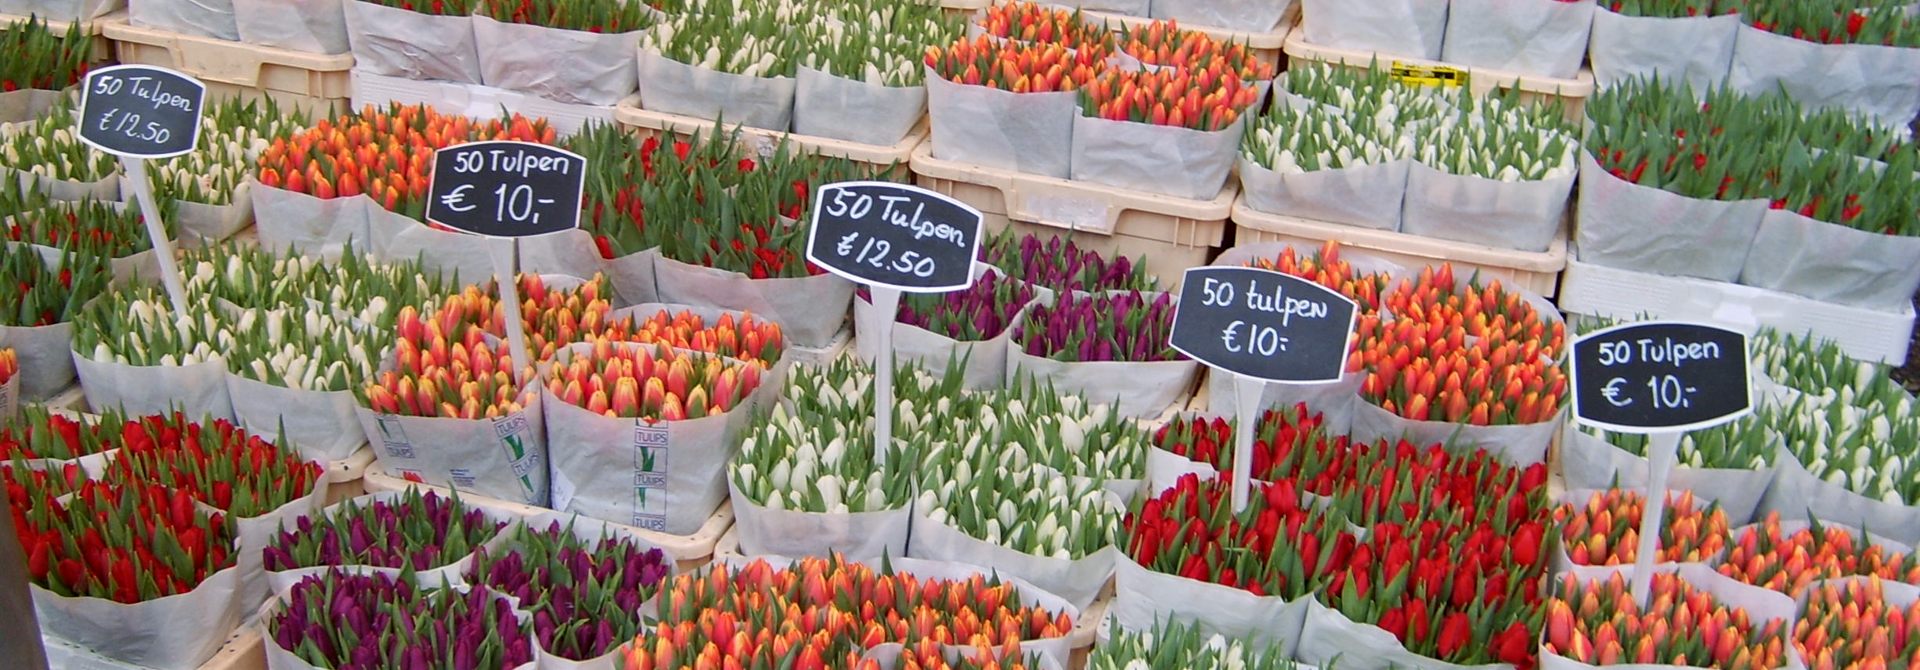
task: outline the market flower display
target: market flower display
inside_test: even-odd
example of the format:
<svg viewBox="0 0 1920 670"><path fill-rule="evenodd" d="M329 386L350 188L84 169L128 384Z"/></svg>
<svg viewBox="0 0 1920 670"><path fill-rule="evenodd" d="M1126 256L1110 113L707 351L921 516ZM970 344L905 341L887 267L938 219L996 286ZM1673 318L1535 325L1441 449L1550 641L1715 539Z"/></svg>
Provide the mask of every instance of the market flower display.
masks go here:
<svg viewBox="0 0 1920 670"><path fill-rule="evenodd" d="M282 109L268 97L257 101L233 100L209 106L201 117L201 138L195 150L185 155L154 162L148 169L148 177L157 198L163 201L173 200L219 206L234 204L237 195L244 199L245 192L237 190L253 174L257 159L272 143L290 136L306 125L304 115Z"/></svg>
<svg viewBox="0 0 1920 670"><path fill-rule="evenodd" d="M104 478L109 482L149 483L191 495L197 501L227 512L233 518L254 518L270 512L311 493L325 468L320 464L303 460L290 446L277 446L222 419L207 423L192 421L177 413L170 416L148 416L118 424L104 423L102 428L119 452L108 464Z"/></svg>
<svg viewBox="0 0 1920 670"><path fill-rule="evenodd" d="M1114 410L1109 404L1091 402L1082 396L1061 392L1043 379L1016 379L1008 389L979 394L980 427L993 433L999 446L988 451L1019 452L1031 463L1063 475L1107 481L1143 479L1150 435L1135 421Z"/></svg>
<svg viewBox="0 0 1920 670"><path fill-rule="evenodd" d="M403 579L381 574L350 574L334 571L302 579L288 594L284 606L261 619L266 639L314 667L433 667L436 663L453 668L515 668L535 658L530 624L521 620L507 601L487 589L423 588Z"/></svg>
<svg viewBox="0 0 1920 670"><path fill-rule="evenodd" d="M951 490L945 487L922 490L916 503L933 522L954 526L973 537L1031 555L1074 561L1116 544L1123 512L1117 503L1108 498L1100 480L1044 474L1033 468L989 466L970 473L963 465L955 468L962 476Z"/></svg>
<svg viewBox="0 0 1920 670"><path fill-rule="evenodd" d="M44 20L30 19L23 21L16 21L0 26L0 93L26 89L60 90L79 83L87 71L93 43L82 32L79 23L70 23L66 31L56 31Z"/></svg>
<svg viewBox="0 0 1920 670"><path fill-rule="evenodd" d="M1603 580L1584 581L1570 574L1561 580L1547 609L1544 650L1590 665L1641 664L1676 665L1724 670L1777 668L1786 664L1786 620L1753 621L1744 609L1720 603L1711 593L1690 585L1673 572L1653 575L1648 606L1641 608L1627 588L1626 578L1618 572Z"/></svg>
<svg viewBox="0 0 1920 670"><path fill-rule="evenodd" d="M602 534L597 544L580 539L571 525L553 521L543 529L517 525L504 552L490 554L484 547L477 550L465 580L511 597L532 614L534 637L543 653L583 662L609 653L638 633L643 625L638 613L643 603L657 593L672 569L660 549L641 549L624 537Z"/></svg>
<svg viewBox="0 0 1920 670"><path fill-rule="evenodd" d="M1608 0L1600 5L1611 11L1628 16L1662 18L1679 18L1720 15L1737 11L1739 3L1716 0Z"/></svg>
<svg viewBox="0 0 1920 670"><path fill-rule="evenodd" d="M1860 44L1920 48L1920 28L1900 4L1854 0L1817 5L1776 0L1748 0L1737 4L1743 20L1760 29L1806 41L1829 44Z"/></svg>
<svg viewBox="0 0 1920 670"><path fill-rule="evenodd" d="M548 390L562 401L608 417L674 421L703 418L728 413L759 387L761 367L714 355L689 353L665 347L620 347L602 339L593 344L591 354L574 356L546 382Z"/></svg>
<svg viewBox="0 0 1920 670"><path fill-rule="evenodd" d="M1242 141L1241 154L1262 167L1284 174L1298 174L1383 164L1410 157L1412 151L1411 138L1398 128L1383 129L1366 119L1358 119L1330 106L1295 107L1276 104L1267 114L1258 117Z"/></svg>
<svg viewBox="0 0 1920 670"><path fill-rule="evenodd" d="M641 37L639 50L678 62L724 73L752 77L793 77L804 47L792 26L812 23L818 9L774 0L708 0L692 10L668 16Z"/></svg>
<svg viewBox="0 0 1920 670"><path fill-rule="evenodd" d="M473 10L474 0L365 0L379 5L428 14L436 15L459 16L470 15Z"/></svg>
<svg viewBox="0 0 1920 670"><path fill-rule="evenodd" d="M190 592L215 573L233 566L237 554L225 515L200 509L189 492L135 482L113 483L82 481L71 499L60 505L45 497L24 513L26 523L15 528L27 559L29 581L60 596L108 599L120 603L137 603Z"/></svg>
<svg viewBox="0 0 1920 670"><path fill-rule="evenodd" d="M1859 531L1810 519L1804 526L1789 533L1783 526L1778 512L1770 512L1761 523L1745 528L1734 537L1730 549L1717 569L1722 574L1747 583L1796 596L1815 582L1862 576L1920 585L1920 560L1913 555L1896 552L1881 546Z"/></svg>
<svg viewBox="0 0 1920 670"><path fill-rule="evenodd" d="M334 392L351 391L373 377L381 359L392 346L394 335L392 329L372 329L314 310L295 312L284 310L248 310L237 318L232 326L236 344L226 357L230 370L237 375L276 386L299 390Z"/></svg>
<svg viewBox="0 0 1920 670"><path fill-rule="evenodd" d="M1070 239L1051 235L1044 241L1034 234L1015 235L1011 227L983 242L983 259L1010 278L1058 292L1158 291L1158 281L1146 274L1143 260L1120 255L1107 259L1097 251L1080 248Z"/></svg>
<svg viewBox="0 0 1920 670"><path fill-rule="evenodd" d="M359 392L359 400L374 412L422 417L457 418L494 418L520 411L535 398L531 391L523 394L514 378L512 353L506 342L489 343L480 328L469 326L459 329L460 334L449 338L440 328L439 321L410 321L403 309L399 335L394 348L395 368L378 372Z"/></svg>
<svg viewBox="0 0 1920 670"><path fill-rule="evenodd" d="M1217 64L1225 67L1225 72L1230 73L1249 83L1273 79L1275 73L1273 64L1255 58L1251 49L1244 43L1224 42L1202 32L1181 29L1177 20L1157 21L1139 27L1123 26L1115 37L1116 46L1119 51L1152 68L1194 69L1210 69Z"/></svg>
<svg viewBox="0 0 1920 670"><path fill-rule="evenodd" d="M1230 483L1222 479L1203 480L1191 474L1181 477L1175 485L1144 501L1126 516L1122 546L1131 560L1155 572L1246 590L1256 595L1298 598L1325 587L1337 566L1347 564L1358 545L1357 538L1325 513L1302 505L1298 489L1291 479L1272 483L1256 482L1249 493L1247 507L1238 514L1231 512Z"/></svg>
<svg viewBox="0 0 1920 670"><path fill-rule="evenodd" d="M225 300L243 308L305 312L317 307L375 328L391 331L400 308L430 309L455 290L445 277L412 261L386 263L348 248L338 260L329 261L238 244L221 244L182 251L181 270L189 297Z"/></svg>
<svg viewBox="0 0 1920 670"><path fill-rule="evenodd" d="M277 571L319 567L355 565L421 571L448 566L472 553L506 526L458 499L410 488L396 500L348 500L332 513L318 518L303 516L290 528L284 526L263 551L266 570Z"/></svg>
<svg viewBox="0 0 1920 670"><path fill-rule="evenodd" d="M800 58L800 65L836 76L875 85L894 87L917 86L923 84L924 70L920 60L927 45L949 43L963 35L962 22L943 13L913 10L917 7L908 3L875 6L863 14L848 17L840 22L827 22L817 27L818 34L808 36L812 42ZM858 3L848 3L849 9L857 12Z"/></svg>
<svg viewBox="0 0 1920 670"><path fill-rule="evenodd" d="M1093 295L1070 293L1061 294L1052 305L1034 305L1014 332L1014 341L1029 355L1070 362L1090 362L1113 361L1136 362L1179 360L1185 357L1167 344L1175 309L1171 294L1162 293L1150 298L1136 291L1121 294Z"/></svg>
<svg viewBox="0 0 1920 670"><path fill-rule="evenodd" d="M1641 491L1617 488L1594 492L1582 500L1577 500L1560 505L1555 512L1556 522L1560 524L1564 546L1573 564L1606 566L1633 565L1637 557L1645 496ZM1690 490L1675 494L1670 492L1658 542L1657 562L1707 562L1728 546L1730 533L1725 514L1716 502L1700 503Z"/></svg>

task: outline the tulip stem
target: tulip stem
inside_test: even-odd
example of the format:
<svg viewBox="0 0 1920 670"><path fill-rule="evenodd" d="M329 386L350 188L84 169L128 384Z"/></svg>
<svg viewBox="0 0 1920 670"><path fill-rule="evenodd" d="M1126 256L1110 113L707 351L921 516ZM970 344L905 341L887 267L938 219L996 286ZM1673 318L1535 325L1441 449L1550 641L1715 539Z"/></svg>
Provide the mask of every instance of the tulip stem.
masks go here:
<svg viewBox="0 0 1920 670"><path fill-rule="evenodd" d="M534 360L528 347L514 265L518 252L517 238L497 238L490 241L489 248L504 314L506 329L513 357L509 372L517 387L528 381L521 378L521 371L524 366L532 365Z"/></svg>
<svg viewBox="0 0 1920 670"><path fill-rule="evenodd" d="M1643 610L1648 603L1661 526L1666 506L1666 491L1682 432L1662 432L1649 435L1648 455L1650 475L1639 532L1639 542L1631 584L1633 596Z"/></svg>
<svg viewBox="0 0 1920 670"><path fill-rule="evenodd" d="M161 219L161 210L156 204L146 170L146 159L122 156L121 161L142 212L144 224L152 243L153 254L158 263L162 281L175 311L175 318L183 318L189 314L186 293L175 256L174 249Z"/></svg>
<svg viewBox="0 0 1920 670"><path fill-rule="evenodd" d="M1260 404L1267 382L1261 379L1235 373L1234 378L1236 417L1235 441L1232 472L1231 499L1234 513L1239 514L1245 509L1251 484L1251 466L1253 459L1253 451Z"/></svg>
<svg viewBox="0 0 1920 670"><path fill-rule="evenodd" d="M900 289L875 285L871 289L872 302L878 311L878 320L875 371L875 442L873 459L876 466L884 466L892 439L893 383L893 331L901 294Z"/></svg>

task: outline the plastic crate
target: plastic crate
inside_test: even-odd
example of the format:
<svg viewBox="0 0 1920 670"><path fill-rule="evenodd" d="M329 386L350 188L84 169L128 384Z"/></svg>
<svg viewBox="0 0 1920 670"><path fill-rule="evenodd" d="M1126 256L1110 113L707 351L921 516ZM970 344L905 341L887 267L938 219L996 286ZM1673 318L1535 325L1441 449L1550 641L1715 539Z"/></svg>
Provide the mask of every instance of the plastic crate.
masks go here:
<svg viewBox="0 0 1920 670"><path fill-rule="evenodd" d="M1558 98L1568 117L1575 120L1583 119L1584 103L1596 90L1593 72L1584 66L1574 78L1565 79L1523 74L1511 71L1466 66L1437 61L1406 57L1364 50L1345 49L1308 43L1305 38L1306 32L1297 25L1286 39L1284 49L1286 56L1295 61L1334 63L1357 68L1367 68L1376 62L1383 67L1398 64L1420 67L1445 67L1467 71L1469 88L1476 96L1495 89L1519 89L1523 100L1534 101Z"/></svg>
<svg viewBox="0 0 1920 670"><path fill-rule="evenodd" d="M935 158L929 141L914 152L911 167L918 185L957 199L983 212L989 233L1012 227L1017 233L1066 237L1078 245L1108 255L1144 256L1147 270L1160 278L1163 287L1177 287L1185 268L1206 265L1223 245L1238 185L1230 179L1219 196L1210 201L1189 200L1078 181L1060 179Z"/></svg>
<svg viewBox="0 0 1920 670"><path fill-rule="evenodd" d="M816 155L840 158L867 165L877 170L886 170L887 177L903 180L908 176L907 165L915 149L925 141L930 133L928 122L923 114L922 120L900 141L890 146L873 145L738 125L728 125L729 132L738 130L740 139L750 151L762 155L772 154L783 139L794 150ZM641 109L637 96L628 98L615 108L615 119L622 125L642 137L669 135L686 138L698 133L705 137L714 133L716 121L694 117Z"/></svg>
<svg viewBox="0 0 1920 670"><path fill-rule="evenodd" d="M1525 252L1261 212L1248 207L1243 199L1234 205L1235 243L1241 245L1265 242L1292 242L1315 246L1331 240L1381 256L1390 261L1412 268L1451 262L1459 272L1472 270L1551 298L1559 285L1559 273L1568 265L1567 234L1564 225L1545 252Z"/></svg>
<svg viewBox="0 0 1920 670"><path fill-rule="evenodd" d="M363 480L375 458L375 452L369 447L363 446L347 458L327 464L327 469L334 477L328 488L325 504L330 505L365 493Z"/></svg>
<svg viewBox="0 0 1920 670"><path fill-rule="evenodd" d="M412 79L372 74L355 70L351 74L352 86L351 99L355 109L370 104L380 107L393 102L415 105L427 105L440 112L478 119L498 119L505 112L546 119L559 135L571 135L590 122L611 123L614 119L614 107L557 102L532 94L473 84Z"/></svg>
<svg viewBox="0 0 1920 670"><path fill-rule="evenodd" d="M91 49L88 59L89 64L103 64L113 60L114 53L112 41L103 35L103 22L108 19L81 22L81 33L90 39ZM50 31L57 34L64 34L74 22L56 20L44 20ZM0 13L0 25L26 21L33 17L22 15Z"/></svg>
<svg viewBox="0 0 1920 670"><path fill-rule="evenodd" d="M1272 31L1261 33L1246 32L1197 24L1178 23L1180 29L1204 34L1218 41L1246 45L1256 59L1273 66L1276 72L1284 71L1285 48L1288 37L1297 26L1301 13L1300 4L1296 2L1286 13ZM1122 28L1138 29L1161 19L1097 11L1084 11L1086 17L1103 21L1110 30L1117 32Z"/></svg>
<svg viewBox="0 0 1920 670"><path fill-rule="evenodd" d="M1916 317L1912 307L1897 313L1827 303L1787 293L1697 278L1669 277L1574 261L1569 262L1561 287L1559 303L1564 312L1625 320L1638 317L1691 319L1749 332L1766 327L1793 334L1807 333L1836 342L1850 357L1900 366L1906 362Z"/></svg>
<svg viewBox="0 0 1920 670"><path fill-rule="evenodd" d="M351 96L350 70L354 61L350 54L322 55L186 35L131 25L122 14L101 21L104 36L113 42L119 61L124 64L144 64L170 68L196 77L206 84L210 102L236 98L251 100L264 97L314 116L330 116L335 109L344 111Z"/></svg>
<svg viewBox="0 0 1920 670"><path fill-rule="evenodd" d="M656 545L684 571L707 564L714 554L716 544L732 527L734 517L730 502L724 500L710 518L693 535L677 536L607 521L609 526L630 532ZM410 488L434 492L444 496L453 494L449 489L392 477L370 469L363 479L366 492L398 491ZM526 517L553 511L549 509L480 496L462 491L460 499L469 504L520 517Z"/></svg>

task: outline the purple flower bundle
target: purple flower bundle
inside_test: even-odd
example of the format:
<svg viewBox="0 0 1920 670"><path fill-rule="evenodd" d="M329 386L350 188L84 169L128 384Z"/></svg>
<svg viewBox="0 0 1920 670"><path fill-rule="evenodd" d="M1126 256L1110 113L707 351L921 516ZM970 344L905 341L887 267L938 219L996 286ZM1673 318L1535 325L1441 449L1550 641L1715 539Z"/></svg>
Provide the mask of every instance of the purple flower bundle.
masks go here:
<svg viewBox="0 0 1920 670"><path fill-rule="evenodd" d="M984 260L1002 270L1010 277L1057 291L1083 291L1090 292L1135 290L1144 291L1157 290L1157 281L1146 274L1143 265L1125 256L1118 256L1109 261L1096 251L1082 249L1072 242L1054 236L1045 241L1031 234L1015 237L1011 228L990 239L982 249Z"/></svg>
<svg viewBox="0 0 1920 670"><path fill-rule="evenodd" d="M1136 290L1125 293L1105 294L1062 293L1053 306L1037 305L1029 311L1014 335L1015 341L1027 354L1067 362L1146 362L1180 360L1185 357L1168 345L1175 310L1171 295L1162 293L1150 300Z"/></svg>
<svg viewBox="0 0 1920 670"><path fill-rule="evenodd" d="M303 579L291 589L286 607L266 618L267 635L275 644L315 667L345 670L403 669L408 670L452 669L467 670L512 668L533 661L531 629L519 620L510 603L485 588L473 588L463 593L452 588L426 589L415 586L410 579L381 574L353 574L332 571Z"/></svg>
<svg viewBox="0 0 1920 670"><path fill-rule="evenodd" d="M898 323L915 326L959 341L970 342L988 340L998 336L1010 326L1022 307L1034 297L1034 289L1026 283L1009 279L999 273L987 273L966 289L944 293L911 293L903 294L896 319ZM871 302L870 292L864 287L858 290L861 300Z"/></svg>
<svg viewBox="0 0 1920 670"><path fill-rule="evenodd" d="M424 495L410 488L398 501L379 500L363 506L350 500L335 513L317 521L303 516L292 530L283 529L263 551L266 570L274 571L331 566L354 565L399 569L426 570L444 567L470 554L479 545L494 537L505 524L491 519L479 510L467 507L456 495L448 499L430 491Z"/></svg>
<svg viewBox="0 0 1920 670"><path fill-rule="evenodd" d="M519 606L532 614L535 637L544 653L575 661L589 660L613 651L616 646L634 638L643 627L639 611L642 604L656 593L671 571L660 549L641 550L625 537L603 537L596 547L576 536L570 525L553 522L544 532L520 527L507 553L490 555L484 548L479 551L466 579L518 599Z"/></svg>

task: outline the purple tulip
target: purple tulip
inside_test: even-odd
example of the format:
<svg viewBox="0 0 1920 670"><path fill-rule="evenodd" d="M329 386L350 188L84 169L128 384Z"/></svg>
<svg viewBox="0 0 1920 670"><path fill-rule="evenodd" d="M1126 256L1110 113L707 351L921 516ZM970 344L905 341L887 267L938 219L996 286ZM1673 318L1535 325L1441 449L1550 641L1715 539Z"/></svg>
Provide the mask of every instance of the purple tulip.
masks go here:
<svg viewBox="0 0 1920 670"><path fill-rule="evenodd" d="M978 279L968 288L953 292L933 294L911 293L903 295L896 318L897 323L911 325L961 341L984 341L1000 336L1018 313L1035 295L1032 287L1023 282L1008 279L996 273L990 273ZM868 289L861 288L857 294L862 301L872 302Z"/></svg>
<svg viewBox="0 0 1920 670"><path fill-rule="evenodd" d="M989 240L982 248L982 259L999 268L1013 278L1061 292L1070 291L1096 292L1133 290L1146 291L1157 290L1158 282L1145 274L1142 267L1123 255L1108 261L1099 252L1079 248L1074 242L1052 237L1045 241L1031 234L1017 237L1009 230Z"/></svg>
<svg viewBox="0 0 1920 670"><path fill-rule="evenodd" d="M1053 306L1035 305L1014 333L1015 342L1029 355L1069 362L1100 362L1107 361L1140 362L1179 360L1185 357L1167 344L1175 308L1171 298L1163 293L1149 303L1139 292L1099 295L1062 293Z"/></svg>
<svg viewBox="0 0 1920 670"><path fill-rule="evenodd" d="M262 552L266 569L278 571L298 568L351 565L422 570L440 568L472 553L474 548L496 535L506 524L489 520L481 510L470 509L457 499L411 490L398 501L379 501L363 506L350 502L332 516L313 520L302 518L298 530L280 532Z"/></svg>
<svg viewBox="0 0 1920 670"><path fill-rule="evenodd" d="M639 606L661 588L671 568L658 549L642 551L629 540L616 536L604 538L595 546L576 537L571 529L557 522L543 530L519 529L511 540L509 553L478 552L466 579L518 598L520 606L533 611L535 639L546 653L581 662L608 653L622 641L632 639L640 630Z"/></svg>

